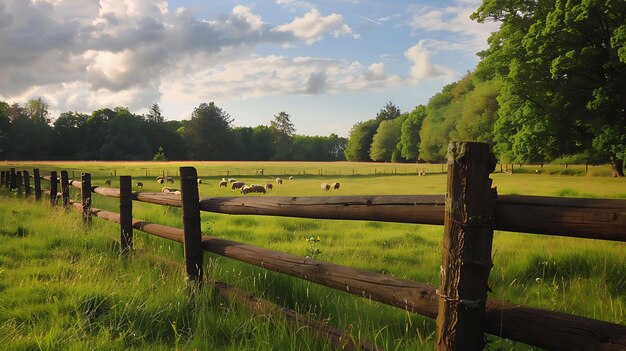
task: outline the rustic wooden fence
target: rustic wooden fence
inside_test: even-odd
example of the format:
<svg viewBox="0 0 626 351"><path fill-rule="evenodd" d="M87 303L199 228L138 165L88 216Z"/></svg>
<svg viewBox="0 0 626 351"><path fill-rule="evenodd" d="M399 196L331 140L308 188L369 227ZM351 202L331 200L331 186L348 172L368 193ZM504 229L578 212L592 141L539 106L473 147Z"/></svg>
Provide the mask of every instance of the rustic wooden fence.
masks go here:
<svg viewBox="0 0 626 351"><path fill-rule="evenodd" d="M196 169L192 167L180 167L181 195L144 192L132 192L130 176L120 176L120 188L92 186L90 174L84 173L80 181L69 180L67 172L61 171L61 193L57 188L57 171L41 178L38 169L33 169L34 197L40 200L42 193L49 194L51 204L56 205L60 196L64 206L74 206L82 211L84 221L89 222L93 216L119 223L122 252L132 249L132 229L182 243L184 247L186 274L191 281L202 282L203 250L274 271L300 278L429 317L437 319L437 350L481 350L484 346L484 332L546 349L565 350L626 350L626 326L487 298L487 279L492 266L491 253L493 229L510 231L626 242L626 201L606 199L572 199L532 196L497 196L488 176L495 168L495 159L485 143L450 143L448 157L447 195L304 197L233 197L199 198ZM326 219L365 220L444 225L443 249L440 286L438 287L329 263L201 234L200 211L231 214L268 215ZM169 227L132 218L132 201L183 208L183 229ZM313 325L339 347L369 349L376 347L365 343L355 346L343 332L288 310L287 319ZM32 198L29 172L12 170L1 172L1 185ZM120 214L91 207L91 193L120 198ZM216 282L215 287L225 295L241 297L246 294ZM69 198L69 186L81 189L82 202L74 204ZM50 181L50 191L42 191L40 179ZM258 309L260 299L248 304Z"/></svg>

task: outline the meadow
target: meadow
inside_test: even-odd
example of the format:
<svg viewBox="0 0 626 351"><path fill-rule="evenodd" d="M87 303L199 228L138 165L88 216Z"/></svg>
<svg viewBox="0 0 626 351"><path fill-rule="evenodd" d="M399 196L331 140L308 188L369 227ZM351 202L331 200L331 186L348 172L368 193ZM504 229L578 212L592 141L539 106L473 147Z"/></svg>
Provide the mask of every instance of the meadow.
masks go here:
<svg viewBox="0 0 626 351"><path fill-rule="evenodd" d="M2 187L0 214L0 341L4 349L149 350L321 350L331 348L304 328L292 329L279 317L254 316L243 306L223 300L210 289L192 292L185 285L181 245L135 231L135 249L130 256L118 255L119 228L115 224L94 219L92 227L84 228L79 214L16 198ZM495 231L490 282L492 298L618 323L626 325L626 244L613 242ZM438 226L356 221L342 221L253 216L242 216L202 213L203 233L282 251L434 285L438 286L442 227ZM78 180L81 171L91 172L96 186L111 178L113 187L119 185L115 176L128 175L145 183L145 191L158 191L162 186L153 179L164 172L176 177L179 165L194 165L204 182L199 186L201 196L237 196L241 194L217 186L222 177L234 177L249 183L266 183L279 176L286 180L269 195L286 196L401 194L444 194L447 179L440 165L289 162L105 163L101 162L25 163L3 163L0 168L66 170ZM207 279L223 281L279 304L325 321L350 333L355 340L367 340L386 350L434 349L435 322L421 316L207 253L205 257ZM608 166L590 166L586 177L583 166L514 166L514 174L497 172L491 175L499 194L512 194L626 199L626 179L603 177L611 172ZM182 228L181 210L142 203L134 203L133 217ZM488 350L526 350L532 347L489 335ZM94 207L118 210L117 200L95 195ZM320 182L341 182L339 191L321 192ZM319 236L319 242L310 243L305 239ZM263 169L263 176L253 171Z"/></svg>

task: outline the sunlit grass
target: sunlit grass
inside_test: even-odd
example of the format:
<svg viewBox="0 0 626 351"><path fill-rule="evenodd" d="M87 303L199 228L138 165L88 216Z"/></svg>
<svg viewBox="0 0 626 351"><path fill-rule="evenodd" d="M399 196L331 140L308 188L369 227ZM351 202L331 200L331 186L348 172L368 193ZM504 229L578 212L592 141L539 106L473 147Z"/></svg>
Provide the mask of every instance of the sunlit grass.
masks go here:
<svg viewBox="0 0 626 351"><path fill-rule="evenodd" d="M182 249L179 244L137 232L134 238L135 250L128 258L118 255L119 228L115 224L94 219L91 229L85 229L78 214L50 208L47 204L15 199L3 191L0 212L0 342L8 349L124 349L169 350L173 349L230 350L250 349L271 350L323 349L329 347L302 329L292 329L278 318L254 317L243 307L215 296L211 289L204 289L192 298L184 284ZM493 298L619 323L626 324L626 248L623 243L503 232L496 232L493 247L494 265L490 277ZM309 254L309 237L319 237L317 259L438 286L442 227L360 221L339 221L260 216L242 216L202 213L202 233L303 256ZM435 326L432 320L304 281L206 253L207 278L223 281L284 306L315 316L351 333L355 339L367 339L386 349L434 349ZM276 186L270 195L287 196L407 194L444 194L446 175L433 173L423 176L404 174L351 175L347 174L318 175L306 173ZM528 173L518 174L492 174L499 194L511 194L611 198L625 198L625 180L605 177L566 176ZM181 209L134 202L133 217L182 228ZM202 196L241 196L236 192L218 187L219 175L213 175L199 186ZM490 337L490 348L524 350L527 346ZM94 206L119 211L118 200L94 195ZM163 185L144 175L133 179L144 181L146 191L159 191ZM273 177L246 174L238 177L249 183L271 182ZM319 182L341 181L341 190L324 192L319 189ZM94 177L94 184L102 185L105 179L111 179L115 188L118 179L106 174ZM106 173L107 165L75 164L77 172L82 165ZM144 165L155 171L160 164L138 164L131 167L139 171ZM250 169L263 168L263 164L251 164ZM323 164L331 172L337 164ZM128 170L119 165L117 176ZM339 167L334 172L348 171Z"/></svg>

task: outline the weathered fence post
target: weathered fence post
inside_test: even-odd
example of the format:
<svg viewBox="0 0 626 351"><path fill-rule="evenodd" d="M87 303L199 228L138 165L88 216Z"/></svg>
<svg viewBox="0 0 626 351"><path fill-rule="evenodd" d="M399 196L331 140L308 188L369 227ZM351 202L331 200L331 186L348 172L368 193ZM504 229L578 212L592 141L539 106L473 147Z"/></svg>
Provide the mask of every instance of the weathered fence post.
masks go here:
<svg viewBox="0 0 626 351"><path fill-rule="evenodd" d="M50 182L50 204L53 206L57 204L57 194L58 190L57 185L58 182L57 177L57 172L55 171L51 171Z"/></svg>
<svg viewBox="0 0 626 351"><path fill-rule="evenodd" d="M41 182L40 173L38 168L34 168L36 169L33 169L33 174L35 193L35 200L40 200L41 198L42 193L41 186Z"/></svg>
<svg viewBox="0 0 626 351"><path fill-rule="evenodd" d="M22 195L22 190L23 182L22 175L22 171L17 171L16 174L16 185L17 193L18 195Z"/></svg>
<svg viewBox="0 0 626 351"><path fill-rule="evenodd" d="M30 176L28 172L29 171L24 170L23 173L23 177L25 193L25 198L29 198L31 194L30 183Z"/></svg>
<svg viewBox="0 0 626 351"><path fill-rule="evenodd" d="M10 171L5 171L5 183L4 183L7 189L8 188L10 191L11 181L11 176Z"/></svg>
<svg viewBox="0 0 626 351"><path fill-rule="evenodd" d="M133 238L132 215L132 181L131 176L120 176L120 201L119 205L120 211L120 240L122 253L128 253L132 248L133 244L132 240Z"/></svg>
<svg viewBox="0 0 626 351"><path fill-rule="evenodd" d="M69 191L69 179L68 172L63 170L62 172L61 170L61 185L62 201L63 207L67 209L68 208L70 204Z"/></svg>
<svg viewBox="0 0 626 351"><path fill-rule="evenodd" d="M0 187L5 185L5 171L3 170L1 171L0 172Z"/></svg>
<svg viewBox="0 0 626 351"><path fill-rule="evenodd" d="M91 215L90 211L91 205L91 178L90 173L82 173L81 178L81 189L82 209L82 213L83 223L88 225L91 224Z"/></svg>
<svg viewBox="0 0 626 351"><path fill-rule="evenodd" d="M437 342L437 350L482 350L484 346L484 313L487 294L487 286L489 273L492 266L491 253L493 234L493 215L497 194L491 187L492 182L488 175L495 169L496 161L487 144L479 143L451 142L448 147L448 176L444 223L444 231L440 286L437 292L439 296L437 324L438 335Z"/></svg>
<svg viewBox="0 0 626 351"><path fill-rule="evenodd" d="M199 198L197 180L197 173L195 167L180 167L180 177L182 197L183 220L184 232L184 250L188 279L194 281L201 282L202 278L203 270L202 266L203 262L203 250L201 244L201 232L199 202Z"/></svg>
<svg viewBox="0 0 626 351"><path fill-rule="evenodd" d="M15 168L11 168L10 171L10 180L9 189L12 190L16 188L16 175Z"/></svg>

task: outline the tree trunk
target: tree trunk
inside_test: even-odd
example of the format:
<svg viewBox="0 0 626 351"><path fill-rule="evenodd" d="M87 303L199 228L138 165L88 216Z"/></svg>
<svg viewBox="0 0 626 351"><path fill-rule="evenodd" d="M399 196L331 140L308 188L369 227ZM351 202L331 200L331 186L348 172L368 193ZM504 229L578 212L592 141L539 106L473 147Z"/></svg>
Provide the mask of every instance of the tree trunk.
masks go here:
<svg viewBox="0 0 626 351"><path fill-rule="evenodd" d="M623 167L624 161L625 160L619 159L612 159L611 161L612 173L612 177L624 177Z"/></svg>

